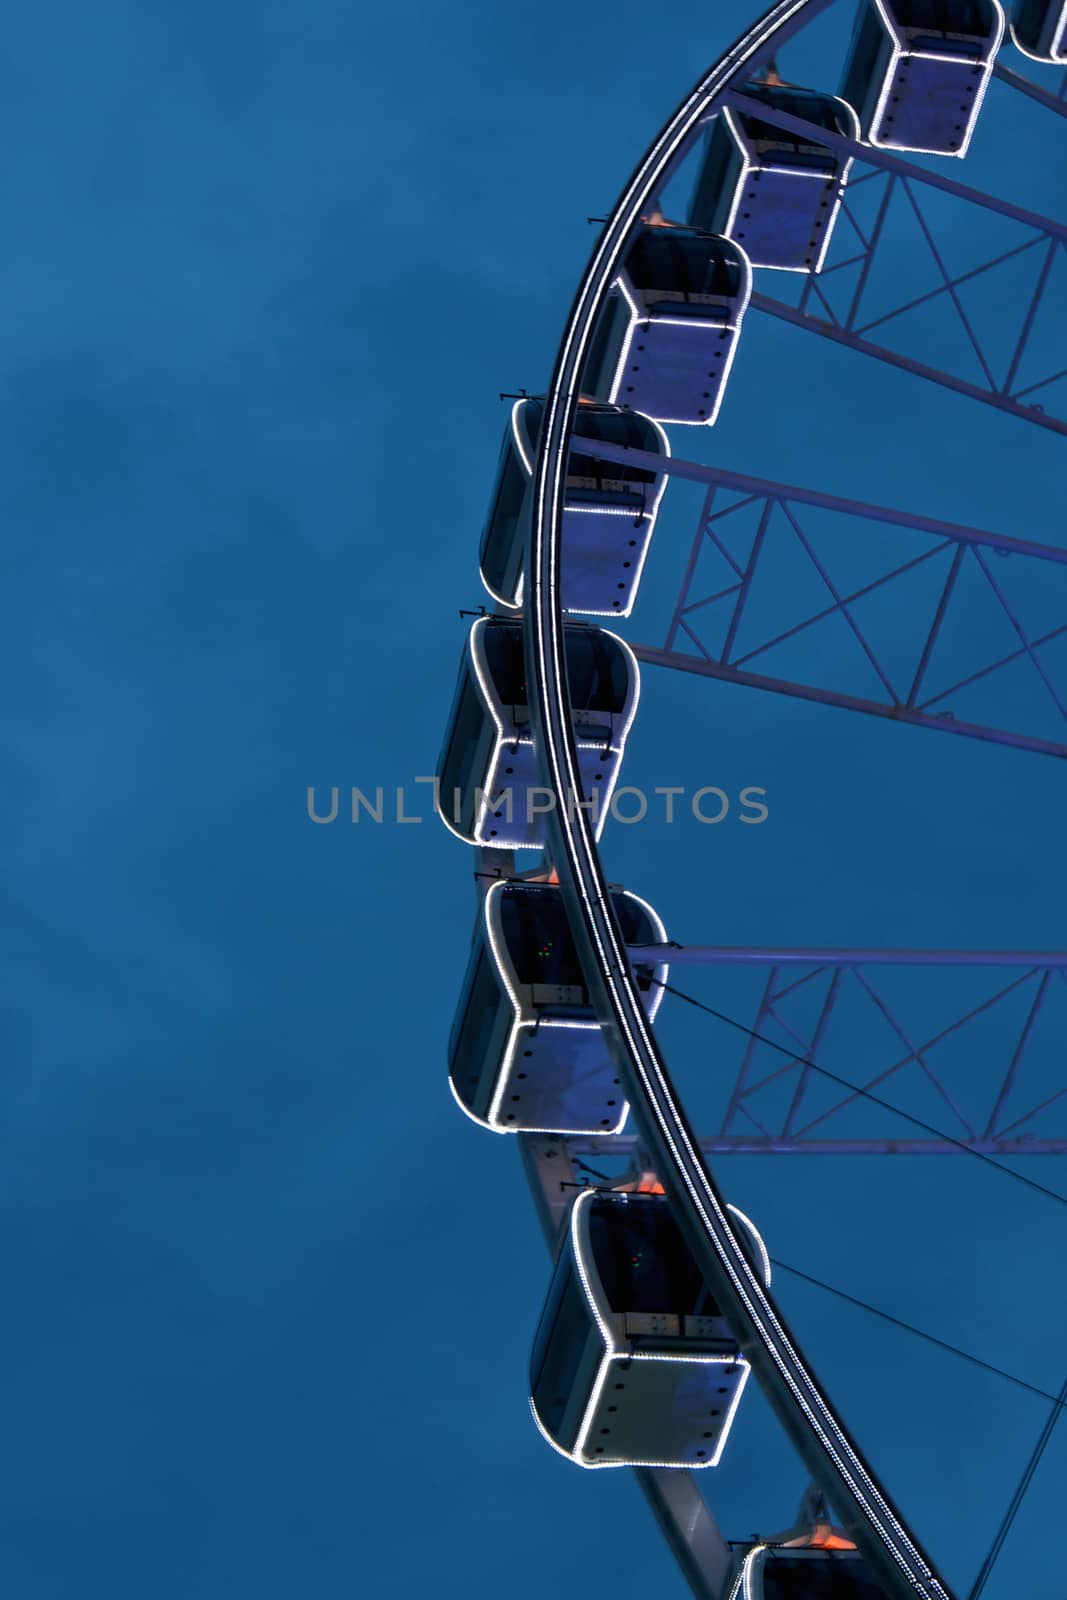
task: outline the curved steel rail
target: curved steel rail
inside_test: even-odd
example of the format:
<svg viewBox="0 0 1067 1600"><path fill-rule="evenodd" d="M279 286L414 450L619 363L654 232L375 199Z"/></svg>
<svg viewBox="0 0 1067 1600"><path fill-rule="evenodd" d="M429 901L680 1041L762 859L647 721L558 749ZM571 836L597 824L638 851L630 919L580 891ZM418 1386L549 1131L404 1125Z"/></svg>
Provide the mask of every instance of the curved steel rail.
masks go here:
<svg viewBox="0 0 1067 1600"><path fill-rule="evenodd" d="M534 732L546 783L559 802L548 818L551 845L574 933L608 1043L615 1054L638 1127L675 1210L689 1246L723 1308L767 1398L802 1458L894 1600L951 1600L951 1595L847 1432L766 1290L748 1264L717 1187L706 1168L644 1014L622 937L612 911L588 813L578 803L582 790L570 719L559 580L565 463L583 363L593 328L619 266L629 236L687 147L690 137L728 88L831 0L780 0L703 76L658 134L630 178L602 231L571 308L551 379L534 473L532 522L527 554L524 636Z"/></svg>

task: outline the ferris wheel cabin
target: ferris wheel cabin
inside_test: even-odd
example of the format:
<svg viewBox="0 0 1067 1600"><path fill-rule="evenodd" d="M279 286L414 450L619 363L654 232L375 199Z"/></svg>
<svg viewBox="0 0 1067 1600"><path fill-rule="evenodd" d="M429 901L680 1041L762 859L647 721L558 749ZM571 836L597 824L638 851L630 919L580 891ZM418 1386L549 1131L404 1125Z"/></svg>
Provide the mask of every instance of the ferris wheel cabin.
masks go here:
<svg viewBox="0 0 1067 1600"><path fill-rule="evenodd" d="M631 464L604 460L596 454L595 442L606 442L666 457L671 451L664 430L643 414L602 403L582 401L577 408L572 439L590 443L588 450L575 443L568 457L562 530L561 596L564 610L579 614L628 616L633 608L667 475ZM490 509L481 540L480 568L483 585L498 603L511 609L521 605L525 549L530 513L528 498L544 407L541 399L527 398L516 402L505 434Z"/></svg>
<svg viewBox="0 0 1067 1600"><path fill-rule="evenodd" d="M1059 63L1067 62L1067 0L1016 0L1011 27L1012 41L1024 54L1042 62Z"/></svg>
<svg viewBox="0 0 1067 1600"><path fill-rule="evenodd" d="M724 106L710 131L689 209L689 223L708 232L725 235L743 247L753 267L819 272L831 237L852 158L818 140L819 127L854 140L858 135L858 122L852 107L838 97L801 88L750 82L743 85L746 98L756 103L751 111ZM759 104L812 124L810 136L791 132L758 116Z"/></svg>
<svg viewBox="0 0 1067 1600"><path fill-rule="evenodd" d="M584 371L583 388L598 398L637 409L662 423L709 424L716 420L751 290L751 268L744 251L729 239L706 236L694 228L648 222L638 233L598 320Z"/></svg>
<svg viewBox="0 0 1067 1600"><path fill-rule="evenodd" d="M956 156L965 155L1004 31L1004 14L997 0L865 0L859 11L842 82L842 95L857 110L862 136L873 145L892 149Z"/></svg>
<svg viewBox="0 0 1067 1600"><path fill-rule="evenodd" d="M796 1549L756 1546L746 1554L729 1595L729 1600L887 1600L884 1588L874 1579L856 1550Z"/></svg>
<svg viewBox="0 0 1067 1600"><path fill-rule="evenodd" d="M561 891L557 885L502 881L491 886L484 900L450 1041L449 1081L460 1107L475 1120L496 1132L550 1132L562 1135L619 1132L629 1112L616 1070L597 1020L569 926ZM623 890L612 893L613 905L626 945L663 944L667 935L657 915L643 900ZM666 964L638 964L635 973L649 1021L656 1015L668 973Z"/></svg>
<svg viewBox="0 0 1067 1600"><path fill-rule="evenodd" d="M469 636L437 771L440 815L449 828L468 843L506 848L543 848L545 841L545 814L557 801L543 786L533 744L521 622L487 616L475 621ZM565 626L564 637L572 719L583 792L591 803L598 838L607 813L639 695L639 672L633 652L615 635L592 624L572 623ZM559 796L559 805L566 805L571 797Z"/></svg>
<svg viewBox="0 0 1067 1600"><path fill-rule="evenodd" d="M690 1255L664 1196L644 1193L627 1194L588 1190L576 1199L536 1336L531 1361L531 1408L540 1430L556 1449L584 1467L651 1465L695 1468L716 1465L722 1453L749 1371L723 1315ZM762 1243L746 1219L738 1218L751 1239L753 1261L764 1255Z"/></svg>

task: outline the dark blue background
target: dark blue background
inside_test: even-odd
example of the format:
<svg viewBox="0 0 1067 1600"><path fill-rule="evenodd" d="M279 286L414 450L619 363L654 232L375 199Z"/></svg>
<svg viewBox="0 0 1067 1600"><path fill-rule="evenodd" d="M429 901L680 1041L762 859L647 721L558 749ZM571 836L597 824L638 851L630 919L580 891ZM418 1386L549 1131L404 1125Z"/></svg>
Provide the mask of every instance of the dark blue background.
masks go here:
<svg viewBox="0 0 1067 1600"><path fill-rule="evenodd" d="M469 855L436 824L314 827L304 813L308 785L391 789L431 771L464 635L457 608L480 603L474 549L504 416L496 391L542 384L592 232L640 149L686 87L751 16L746 4L593 7L400 4L372 13L322 0L78 6L11 0L0 25L5 623L15 819L6 844L11 1004L3 1091L0 1577L19 1600L336 1596L586 1595L593 1587L683 1594L627 1474L578 1472L543 1447L526 1413L525 1359L548 1268L513 1149L459 1118L445 1087L444 1046L473 912ZM613 828L604 845L611 873L654 900L677 937L698 942L1053 946L1061 940L1063 779L1057 764L744 691L648 674L627 780L767 787L772 815L762 828ZM1055 1390L1063 1377L1062 1212L971 1162L733 1159L718 1171L779 1254ZM1056 541L1059 441L752 317L711 457L733 467ZM876 1464L955 1582L971 1577L1045 1413L1043 1404L788 1282L782 1301ZM710 1494L731 1537L788 1523L804 1483L753 1391ZM1062 1600L1044 1524L1059 1504L1067 1434L1060 1430L989 1595ZM1049 210L1064 167L1056 151L1019 156L1028 114L997 92L973 155L992 187ZM652 637L685 559L692 495L666 514L631 638ZM727 1049L711 1029L664 1010L663 1035L697 1090ZM799 44L793 71L819 74L817 45ZM1025 1169L1067 1188L1050 1160Z"/></svg>

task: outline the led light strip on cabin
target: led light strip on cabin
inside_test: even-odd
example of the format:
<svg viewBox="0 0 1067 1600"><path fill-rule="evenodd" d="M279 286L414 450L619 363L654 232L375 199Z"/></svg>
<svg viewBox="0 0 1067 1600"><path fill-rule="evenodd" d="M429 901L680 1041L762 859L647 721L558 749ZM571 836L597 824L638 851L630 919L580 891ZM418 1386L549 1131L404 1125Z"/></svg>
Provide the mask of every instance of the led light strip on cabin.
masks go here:
<svg viewBox="0 0 1067 1600"><path fill-rule="evenodd" d="M626 1467L677 1467L677 1462L640 1459L597 1461L588 1459L583 1452L612 1364L657 1361L691 1365L722 1366L740 1371L740 1377L722 1423L715 1451L704 1461L690 1463L691 1471L716 1466L722 1456L751 1368L741 1354L679 1353L628 1350L618 1344L606 1319L585 1264L582 1246L580 1220L582 1211L598 1192L591 1188L578 1196L571 1209L570 1220L571 1253L577 1269L587 1303L605 1346L572 1451L567 1451L555 1441L540 1420L532 1394L529 1402L534 1421L540 1433L557 1452L587 1469ZM770 1261L762 1238L750 1219L732 1205L727 1208L741 1221L750 1234L765 1267L766 1284L770 1284Z"/></svg>
<svg viewBox="0 0 1067 1600"><path fill-rule="evenodd" d="M773 1547L761 1541L756 1543L747 1551L740 1569L730 1590L727 1600L764 1600L764 1588L761 1580L758 1593L753 1583L758 1574L761 1579L766 1562L767 1552ZM785 1545L784 1549L788 1553L790 1547ZM840 1555L830 1559L841 1560Z"/></svg>
<svg viewBox="0 0 1067 1600"><path fill-rule="evenodd" d="M466 1116L480 1126L500 1134L522 1132L567 1137L621 1132L630 1107L624 1097L618 1120L612 1128L571 1128L517 1129L506 1126L500 1119L500 1109L509 1074L523 1029L536 1022L536 1016L523 1014L515 973L502 938L498 931L494 900L509 885L506 879L490 885L484 897L483 913L493 961L513 1008L514 1015L497 1082L486 1120L478 1117L463 1103L450 1072L448 1081L454 1099ZM662 1001L669 965L662 963L655 966L654 991L650 998L648 1015L651 1022ZM593 1021L544 1018L537 1024L541 1028L559 1028L601 1031L599 1022ZM667 944L666 927L653 908L641 897L629 891L622 891L647 912L659 943Z"/></svg>
<svg viewBox="0 0 1067 1600"><path fill-rule="evenodd" d="M736 187L724 231L727 236L731 236L749 173L769 172L826 183L826 173L769 163L750 162L744 157L747 147L738 127L736 108L724 106L720 112L742 156L742 172ZM855 158L848 156L835 178L836 194L829 216L825 219L821 246L816 259L811 265L792 267L774 264L773 270L815 274L821 270L833 233L848 177ZM834 100L846 113L851 122L851 132L847 137L859 141L859 120L854 108L846 101L835 95ZM753 100L753 116L757 116L760 102ZM753 262L754 268L762 264Z"/></svg>
<svg viewBox="0 0 1067 1600"><path fill-rule="evenodd" d="M981 75L962 142L956 151L929 150L922 146L896 144L876 136L874 130L878 126L891 90L897 63L905 55L914 58L974 65L974 57L956 56L910 49L900 42L899 34L882 0L873 1L885 24L886 32L894 39L890 60L871 121L870 144L877 148L962 158L967 152L981 105L986 93L995 61L1005 30L1005 14L998 0L990 0L998 24L995 36L989 45L988 54L980 63Z"/></svg>
<svg viewBox="0 0 1067 1600"><path fill-rule="evenodd" d="M620 351L610 391L616 397L624 374L623 370L628 357L630 336L639 322L654 323L658 326L678 326L690 329L714 329L720 332L725 328L731 333L730 346L722 371L718 376L714 403L710 414L695 424L692 418L659 418L659 422L681 426L709 426L716 420L736 353L742 323L752 293L752 268L742 246L730 241L742 256L745 281L743 297L727 322L697 318L682 318L657 315L651 317L647 311L641 312L623 277L618 277L612 286L621 293L629 308L630 320Z"/></svg>
<svg viewBox="0 0 1067 1600"><path fill-rule="evenodd" d="M728 1600L749 1600L755 1600L753 1585L753 1578L757 1571L762 1571L767 1546L758 1543L747 1553Z"/></svg>

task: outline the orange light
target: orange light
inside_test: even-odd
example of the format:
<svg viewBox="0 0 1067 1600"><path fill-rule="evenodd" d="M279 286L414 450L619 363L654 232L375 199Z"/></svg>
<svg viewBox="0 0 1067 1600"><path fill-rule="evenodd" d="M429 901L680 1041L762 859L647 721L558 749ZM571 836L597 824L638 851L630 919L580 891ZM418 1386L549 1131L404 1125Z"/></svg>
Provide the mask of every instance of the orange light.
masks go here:
<svg viewBox="0 0 1067 1600"><path fill-rule="evenodd" d="M655 227L675 228L684 226L684 224L665 218L661 210L657 209L642 217L641 221L647 225Z"/></svg>
<svg viewBox="0 0 1067 1600"><path fill-rule="evenodd" d="M776 62L773 58L767 63L762 81L766 85L772 87L788 87L793 86L789 81L782 78L778 70Z"/></svg>
<svg viewBox="0 0 1067 1600"><path fill-rule="evenodd" d="M854 1550L857 1546L839 1533L828 1523L817 1523L810 1534L796 1540L789 1541L789 1547L799 1547L832 1550Z"/></svg>
<svg viewBox="0 0 1067 1600"><path fill-rule="evenodd" d="M646 1170L641 1172L637 1180L614 1185L616 1192L663 1195L666 1191L654 1172Z"/></svg>

